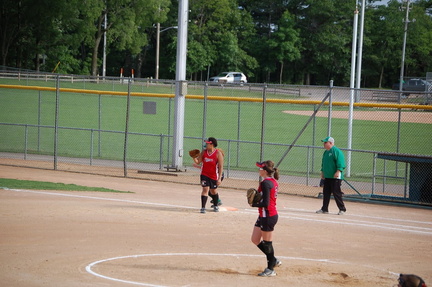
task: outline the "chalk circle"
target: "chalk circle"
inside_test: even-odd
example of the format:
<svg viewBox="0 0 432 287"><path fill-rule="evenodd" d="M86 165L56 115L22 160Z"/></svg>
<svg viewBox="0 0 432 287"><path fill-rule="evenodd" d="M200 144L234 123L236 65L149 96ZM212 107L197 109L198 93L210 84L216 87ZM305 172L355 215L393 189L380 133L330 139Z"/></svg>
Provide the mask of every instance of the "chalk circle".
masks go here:
<svg viewBox="0 0 432 287"><path fill-rule="evenodd" d="M95 276L117 282L140 286L160 287L177 286L194 286L213 285L237 286L241 285L254 286L259 286L263 284L260 277L255 276L265 267L265 255L237 254L197 253L160 253L158 254L145 254L116 257L96 261L86 266L86 271ZM396 281L398 274L393 272L379 269L375 267L333 260L282 256L277 257L283 262L282 266L275 269L279 275L271 278L273 284L288 284L295 286L312 284L318 286L331 286L342 284L349 286L392 286Z"/></svg>

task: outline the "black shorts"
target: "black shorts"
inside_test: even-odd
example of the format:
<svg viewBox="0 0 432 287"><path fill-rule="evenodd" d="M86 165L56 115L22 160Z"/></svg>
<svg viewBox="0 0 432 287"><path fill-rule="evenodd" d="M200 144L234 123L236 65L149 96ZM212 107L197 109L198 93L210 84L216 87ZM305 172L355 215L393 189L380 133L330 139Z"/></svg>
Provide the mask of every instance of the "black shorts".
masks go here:
<svg viewBox="0 0 432 287"><path fill-rule="evenodd" d="M204 187L210 187L210 189L217 189L217 180L214 180L204 175L202 175L200 176L201 186Z"/></svg>
<svg viewBox="0 0 432 287"><path fill-rule="evenodd" d="M255 224L256 227L260 227L262 231L273 231L275 226L277 223L278 219L278 215L273 215L275 216L267 217L258 217L258 218Z"/></svg>

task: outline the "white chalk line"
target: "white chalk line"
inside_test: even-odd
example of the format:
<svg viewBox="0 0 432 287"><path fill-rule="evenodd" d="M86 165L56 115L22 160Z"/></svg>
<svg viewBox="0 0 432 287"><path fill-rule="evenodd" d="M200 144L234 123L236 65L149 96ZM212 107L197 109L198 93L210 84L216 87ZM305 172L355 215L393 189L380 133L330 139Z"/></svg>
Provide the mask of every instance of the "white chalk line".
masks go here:
<svg viewBox="0 0 432 287"><path fill-rule="evenodd" d="M96 272L91 269L98 264L110 261L132 258L148 257L175 256L217 256L244 257L261 257L262 259L263 255L239 254L226 254L204 253L159 253L157 254L145 254L124 256L114 257L100 260L93 262L86 266L86 271L91 274L98 277L113 281L118 282L142 286L155 287L170 287L163 285L156 285L148 283L125 280L117 278L107 276ZM297 257L282 256L278 256L278 259L293 260L304 261L308 261L333 264L341 264L345 265L347 264L364 267L378 271L387 273L390 275L395 276L395 280L399 274L399 273L378 269L374 267L365 265L358 265L346 262L332 260L326 259L317 259Z"/></svg>
<svg viewBox="0 0 432 287"><path fill-rule="evenodd" d="M415 230L422 230L431 231L432 233L432 228L428 227L414 226L408 225L404 225L392 223L380 222L373 222L373 224L377 224L381 226L395 227L399 227L401 226ZM339 216L338 221L341 222L355 222L361 224L370 224L371 222L372 221L347 219L345 214L344 216ZM286 216L295 217L299 215L297 214L284 211L278 211L279 215L284 214L288 215ZM305 214L302 216L307 216L309 218L316 218L317 215L314 213L309 214ZM428 222L422 222L418 221L415 223L420 224L431 224ZM384 220L387 218L383 218L375 217L375 219ZM318 216L324 217L329 215L323 214ZM356 215L351 215L354 216Z"/></svg>
<svg viewBox="0 0 432 287"><path fill-rule="evenodd" d="M317 222L327 223L332 224L338 224L354 226L360 226L374 228L391 230L405 232L417 233L421 234L432 235L432 228L404 225L394 224L379 222L370 223L366 221L357 220L342 218L348 216L346 215L338 216L337 218L333 217L327 219L316 219L317 216L323 217L321 218L332 216L328 214L315 215L317 214L309 215L302 215L305 217L299 217L297 214L293 215L284 215L284 213L279 211L279 218ZM247 213L256 213L256 211L246 210ZM422 229L425 230L427 231L422 231Z"/></svg>
<svg viewBox="0 0 432 287"><path fill-rule="evenodd" d="M353 226L360 226L372 228L384 229L405 232L417 233L421 234L432 235L432 228L411 226L409 225L398 224L380 223L376 222L370 223L366 221L343 218L348 215L333 217L329 220L315 218L318 216L322 218L332 215L317 215L315 214L298 216L298 214L289 215L285 215L283 211L279 211L279 217L288 219L318 222L333 224L341 224ZM52 192L30 190L2 188L9 191L22 192L59 196L77 198L84 198L88 199L109 201L130 203L135 204L156 206L189 209L197 209L197 207L185 206L160 203L147 202L132 200L108 198L92 196L82 195L68 194ZM253 214L257 214L256 210L244 209L243 211L239 209L238 213ZM383 220L387 218L379 218Z"/></svg>
<svg viewBox="0 0 432 287"><path fill-rule="evenodd" d="M375 219L393 221L405 222L412 223L425 224L432 225L432 218L431 216L431 221L423 221L411 220L395 218L388 218L373 216L364 215L354 214L349 214L349 216L359 217ZM310 210L302 209L289 208L285 208L281 210L285 210L298 211L306 212L310 212Z"/></svg>

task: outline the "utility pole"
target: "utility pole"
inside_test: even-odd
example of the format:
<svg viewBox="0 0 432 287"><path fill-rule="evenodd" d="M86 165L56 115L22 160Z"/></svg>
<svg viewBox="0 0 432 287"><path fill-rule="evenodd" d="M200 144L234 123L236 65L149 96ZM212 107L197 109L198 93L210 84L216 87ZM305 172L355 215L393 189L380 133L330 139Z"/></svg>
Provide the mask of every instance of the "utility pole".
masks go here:
<svg viewBox="0 0 432 287"><path fill-rule="evenodd" d="M107 25L107 13L108 11L105 12L104 21L104 33L103 50L103 59L102 76L105 81L106 73L106 49L107 39L106 35Z"/></svg>
<svg viewBox="0 0 432 287"><path fill-rule="evenodd" d="M402 91L403 89L404 68L405 57L406 43L407 35L408 23L412 21L409 20L409 12L411 8L410 5L411 5L411 1L409 0L404 0L405 3L406 1L406 12L404 22L404 34L403 39L402 56L401 63L400 74L399 91ZM401 7L401 9L404 9L404 7Z"/></svg>
<svg viewBox="0 0 432 287"><path fill-rule="evenodd" d="M159 78L159 62L160 40L160 24L158 21L157 25L156 30L157 28L156 35L156 64L155 79L158 80Z"/></svg>

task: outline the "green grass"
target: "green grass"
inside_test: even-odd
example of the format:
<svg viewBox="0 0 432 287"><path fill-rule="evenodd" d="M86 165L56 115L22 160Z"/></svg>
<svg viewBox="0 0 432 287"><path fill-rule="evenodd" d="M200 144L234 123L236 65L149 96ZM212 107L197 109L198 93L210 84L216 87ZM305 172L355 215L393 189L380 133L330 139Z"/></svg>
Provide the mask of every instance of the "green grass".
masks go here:
<svg viewBox="0 0 432 287"><path fill-rule="evenodd" d="M45 190L51 190L74 191L93 191L102 192L125 193L131 193L127 191L121 191L110 189L98 187L93 187L83 186L72 184L68 184L48 182L38 181L20 180L12 179L0 178L0 188L17 189Z"/></svg>

